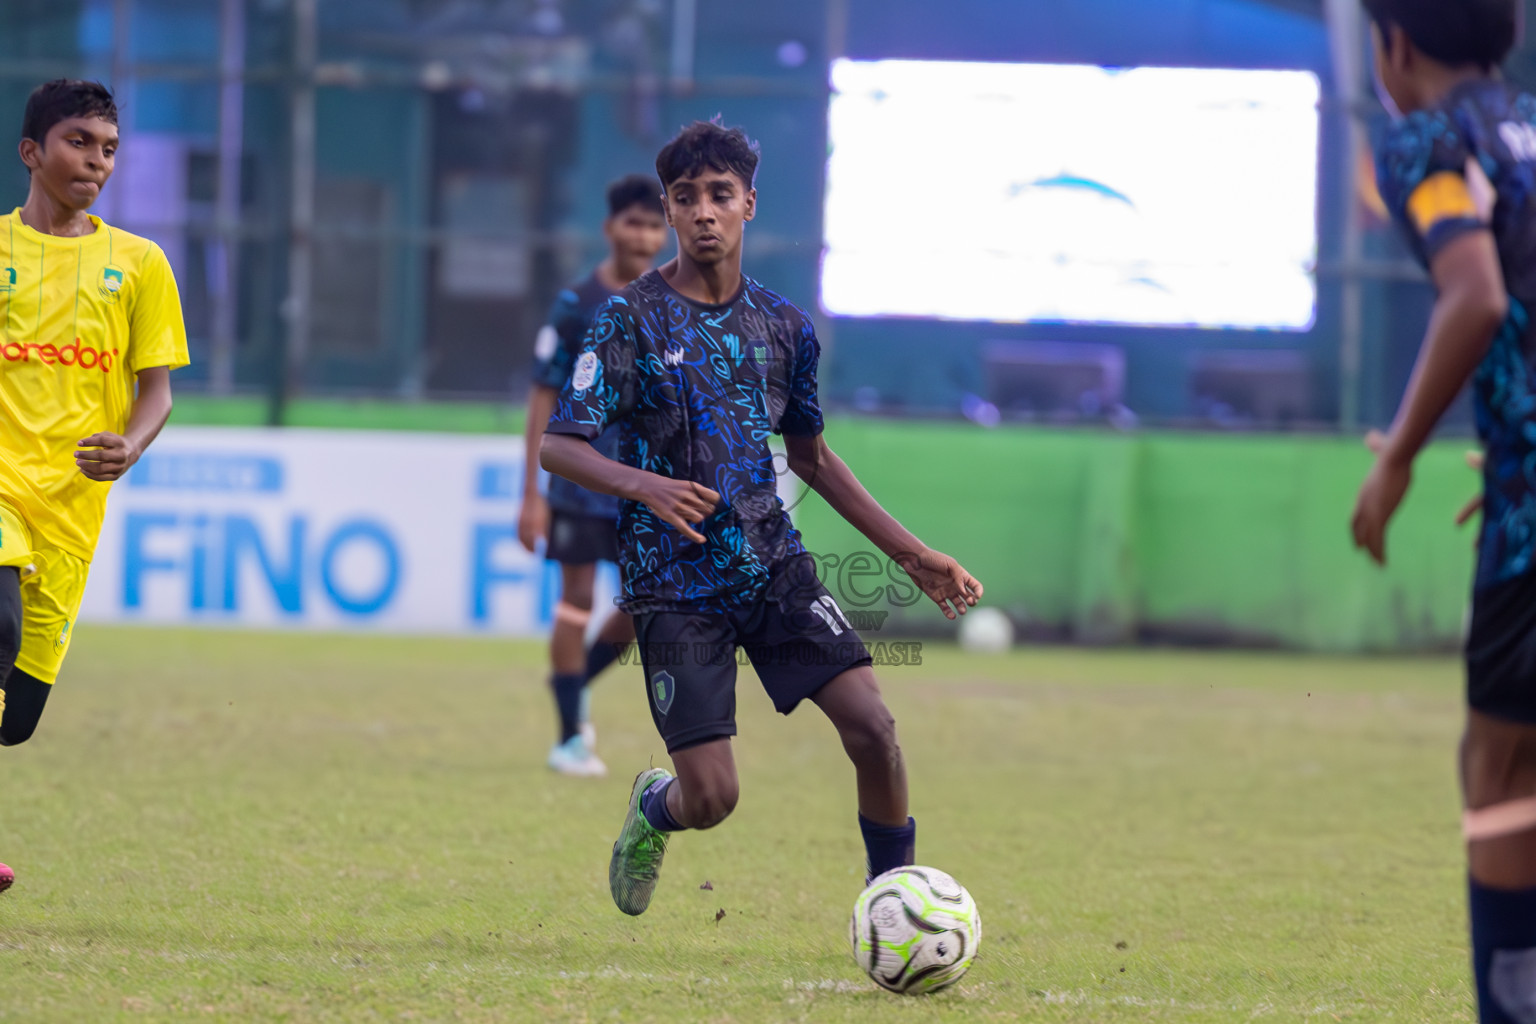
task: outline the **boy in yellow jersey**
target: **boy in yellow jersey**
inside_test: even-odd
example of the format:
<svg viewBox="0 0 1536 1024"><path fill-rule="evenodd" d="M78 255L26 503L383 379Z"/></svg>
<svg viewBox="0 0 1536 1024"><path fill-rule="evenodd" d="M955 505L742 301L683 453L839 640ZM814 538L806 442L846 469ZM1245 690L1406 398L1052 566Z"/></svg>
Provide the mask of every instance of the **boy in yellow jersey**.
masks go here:
<svg viewBox="0 0 1536 1024"><path fill-rule="evenodd" d="M110 91L96 83L58 79L36 88L26 104L19 153L32 178L26 204L0 220L0 746L18 745L31 737L67 650L102 522L109 485L135 463L166 422L171 409L170 370L189 363L178 291L167 258L154 243L111 227L87 213L112 174L118 142L117 111ZM15 877L0 864L0 891Z"/></svg>

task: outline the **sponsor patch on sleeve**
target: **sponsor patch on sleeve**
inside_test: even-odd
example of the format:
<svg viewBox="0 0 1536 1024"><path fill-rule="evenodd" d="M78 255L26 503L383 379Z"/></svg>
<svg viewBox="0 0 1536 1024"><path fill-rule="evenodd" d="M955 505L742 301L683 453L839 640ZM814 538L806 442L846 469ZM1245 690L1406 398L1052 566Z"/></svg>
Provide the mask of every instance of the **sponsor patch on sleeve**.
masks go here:
<svg viewBox="0 0 1536 1024"><path fill-rule="evenodd" d="M587 351L582 354L576 364L572 379L572 387L575 392L579 393L591 386L596 377L598 362L595 352Z"/></svg>

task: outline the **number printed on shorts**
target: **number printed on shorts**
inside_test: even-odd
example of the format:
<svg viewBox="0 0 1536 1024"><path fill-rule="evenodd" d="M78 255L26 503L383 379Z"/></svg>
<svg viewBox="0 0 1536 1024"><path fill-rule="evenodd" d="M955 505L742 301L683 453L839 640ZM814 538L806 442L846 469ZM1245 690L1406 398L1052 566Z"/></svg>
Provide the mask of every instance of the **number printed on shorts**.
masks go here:
<svg viewBox="0 0 1536 1024"><path fill-rule="evenodd" d="M834 598L830 595L822 595L810 605L810 610L827 624L834 636L840 636L844 630L852 628Z"/></svg>

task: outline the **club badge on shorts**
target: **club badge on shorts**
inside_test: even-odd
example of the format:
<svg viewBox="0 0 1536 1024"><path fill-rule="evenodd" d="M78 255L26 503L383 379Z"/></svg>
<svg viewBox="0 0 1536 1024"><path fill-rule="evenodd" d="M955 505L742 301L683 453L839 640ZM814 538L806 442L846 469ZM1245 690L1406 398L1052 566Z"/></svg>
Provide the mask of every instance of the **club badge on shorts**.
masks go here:
<svg viewBox="0 0 1536 1024"><path fill-rule="evenodd" d="M675 682L672 676L664 669L653 674L651 682L653 702L659 714L665 716L669 711L675 696Z"/></svg>

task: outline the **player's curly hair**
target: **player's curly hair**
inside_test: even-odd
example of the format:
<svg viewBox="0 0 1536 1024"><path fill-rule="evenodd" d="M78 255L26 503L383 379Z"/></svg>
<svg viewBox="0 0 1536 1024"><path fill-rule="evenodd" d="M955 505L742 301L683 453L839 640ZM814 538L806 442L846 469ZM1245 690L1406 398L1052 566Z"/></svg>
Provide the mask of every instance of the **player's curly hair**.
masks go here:
<svg viewBox="0 0 1536 1024"><path fill-rule="evenodd" d="M1400 27L1417 48L1429 57L1451 66L1475 65L1489 71L1501 64L1518 43L1522 28L1522 0L1362 0L1363 6L1385 35L1391 26Z"/></svg>
<svg viewBox="0 0 1536 1024"><path fill-rule="evenodd" d="M644 174L631 174L612 182L607 189L606 197L610 216L615 217L633 207L638 206L658 215L664 216L665 210L654 180Z"/></svg>
<svg viewBox="0 0 1536 1024"><path fill-rule="evenodd" d="M118 110L113 94L110 89L98 82L73 79L57 79L39 85L29 96L25 107L21 137L43 144L49 131L60 122L75 117L100 118L114 124L118 123Z"/></svg>
<svg viewBox="0 0 1536 1024"><path fill-rule="evenodd" d="M664 188L681 178L694 176L707 167L720 172L731 173L741 178L748 188L752 188L760 156L758 144L749 138L740 127L724 127L719 115L709 121L697 121L686 127L660 151L656 163L656 170Z"/></svg>

